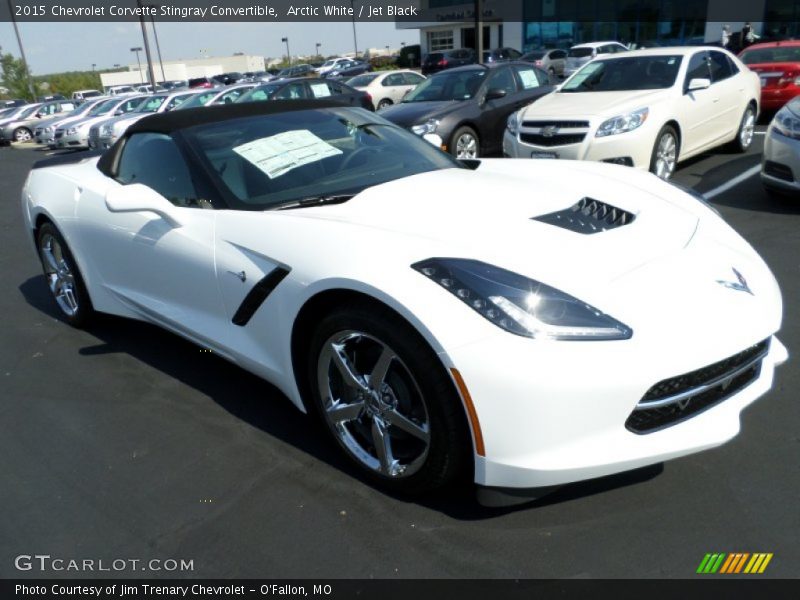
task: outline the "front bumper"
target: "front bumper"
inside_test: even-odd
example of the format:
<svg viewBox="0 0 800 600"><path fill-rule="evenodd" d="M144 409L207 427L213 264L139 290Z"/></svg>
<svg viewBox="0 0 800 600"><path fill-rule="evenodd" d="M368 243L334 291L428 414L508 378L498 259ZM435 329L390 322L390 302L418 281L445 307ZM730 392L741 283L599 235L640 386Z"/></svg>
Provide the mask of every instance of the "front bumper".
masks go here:
<svg viewBox="0 0 800 600"><path fill-rule="evenodd" d="M764 149L762 157L761 179L763 184L769 187L789 192L800 192L800 140L796 140L777 133L771 126L766 133Z"/></svg>
<svg viewBox="0 0 800 600"><path fill-rule="evenodd" d="M528 135L538 135L543 129L521 127L515 136L506 128L503 139L503 154L515 158L537 158L542 157L572 160L583 160L603 162L615 162L645 170L649 169L657 132L646 123L636 130L617 135L602 137L594 137L600 122L590 121L590 127L576 134L575 139L585 131L584 137L578 141L573 141L565 136L563 144L555 141L548 141L546 145L522 140ZM557 121L556 119L540 118L536 121Z"/></svg>
<svg viewBox="0 0 800 600"><path fill-rule="evenodd" d="M89 148L89 140L88 133L84 132L84 133L79 132L71 135L66 135L56 131L55 142L55 146L60 149L65 148Z"/></svg>

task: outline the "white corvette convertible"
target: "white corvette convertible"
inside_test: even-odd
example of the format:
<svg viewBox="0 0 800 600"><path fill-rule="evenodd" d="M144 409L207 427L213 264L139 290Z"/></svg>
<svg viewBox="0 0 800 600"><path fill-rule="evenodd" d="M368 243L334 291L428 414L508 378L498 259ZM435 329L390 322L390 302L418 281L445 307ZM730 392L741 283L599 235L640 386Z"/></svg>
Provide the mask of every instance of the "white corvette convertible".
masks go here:
<svg viewBox="0 0 800 600"><path fill-rule="evenodd" d="M771 388L775 366L788 357L777 337L783 308L777 283L759 255L705 203L647 173L596 163L490 160L460 162L372 113L321 102L272 102L177 111L140 120L101 158L60 157L34 166L21 193L24 219L55 300L67 321L80 327L96 310L154 323L185 337L276 384L299 409L319 416L337 446L376 483L399 492L423 493L468 476L478 485L484 499L534 496L545 488L640 467L720 445L738 434L742 410Z"/></svg>

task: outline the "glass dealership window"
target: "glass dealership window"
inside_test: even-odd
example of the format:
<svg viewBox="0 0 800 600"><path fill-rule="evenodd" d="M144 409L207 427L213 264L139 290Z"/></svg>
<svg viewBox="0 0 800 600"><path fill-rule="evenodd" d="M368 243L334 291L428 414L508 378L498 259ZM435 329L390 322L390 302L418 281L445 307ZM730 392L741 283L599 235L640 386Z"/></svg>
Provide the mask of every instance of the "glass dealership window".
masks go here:
<svg viewBox="0 0 800 600"><path fill-rule="evenodd" d="M454 45L453 41L454 39L453 30L446 30L442 31L434 31L428 32L428 48L429 52L453 49Z"/></svg>

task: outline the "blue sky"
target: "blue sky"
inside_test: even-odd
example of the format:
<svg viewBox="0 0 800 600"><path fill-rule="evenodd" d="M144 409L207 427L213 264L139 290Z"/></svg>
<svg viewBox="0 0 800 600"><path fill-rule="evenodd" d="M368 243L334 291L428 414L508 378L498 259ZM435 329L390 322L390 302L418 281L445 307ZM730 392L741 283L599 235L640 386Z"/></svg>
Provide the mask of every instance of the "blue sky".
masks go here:
<svg viewBox="0 0 800 600"><path fill-rule="evenodd" d="M224 56L239 52L262 56L277 57L286 53L281 38L289 36L291 54L313 54L316 41L322 44L320 52L326 54L353 51L352 22L278 23L165 23L157 23L157 30L164 60L199 58L202 50L208 56ZM72 70L90 70L93 62L99 68L111 68L115 64L127 65L135 62L135 56L130 51L130 47L143 46L139 22L93 23L40 23L24 22L18 24L29 63L34 74L44 74ZM418 30L398 30L393 22L356 23L359 51L372 47L382 48L387 44L394 48L405 42L409 45L419 43ZM19 54L11 23L3 21L0 25L0 45L3 51Z"/></svg>

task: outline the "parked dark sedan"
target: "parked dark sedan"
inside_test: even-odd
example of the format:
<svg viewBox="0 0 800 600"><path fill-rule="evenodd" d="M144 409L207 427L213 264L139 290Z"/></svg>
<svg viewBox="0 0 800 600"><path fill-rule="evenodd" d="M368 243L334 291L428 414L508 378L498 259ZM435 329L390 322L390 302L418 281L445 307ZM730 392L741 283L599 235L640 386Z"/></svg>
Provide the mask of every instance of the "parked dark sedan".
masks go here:
<svg viewBox="0 0 800 600"><path fill-rule="evenodd" d="M421 65L421 70L423 75L432 74L443 70L476 63L476 55L475 51L469 48L462 48L462 49L442 51L430 53L423 58Z"/></svg>
<svg viewBox="0 0 800 600"><path fill-rule="evenodd" d="M522 53L512 48L506 47L483 51L483 62L486 63L502 62L507 61L518 60L522 58Z"/></svg>
<svg viewBox="0 0 800 600"><path fill-rule="evenodd" d="M385 108L380 114L385 118L435 143L458 158L472 158L501 151L503 135L508 117L514 112L553 91L548 74L528 63L505 62L489 65L475 65L448 70L434 75L422 83L406 96L401 103Z"/></svg>
<svg viewBox="0 0 800 600"><path fill-rule="evenodd" d="M369 63L361 61L349 61L339 63L332 69L323 75L323 77L331 79L348 79L364 73L372 71L372 67Z"/></svg>
<svg viewBox="0 0 800 600"><path fill-rule="evenodd" d="M295 100L324 99L341 101L342 103L364 108L370 111L374 110L371 96L367 93L352 88L340 82L319 78L297 78L270 82L256 87L241 95L237 101L241 103L272 100Z"/></svg>

